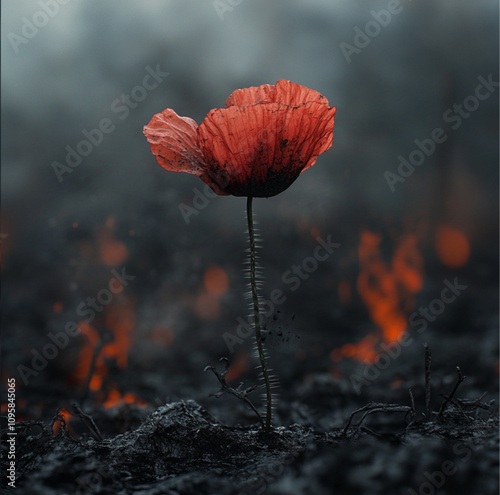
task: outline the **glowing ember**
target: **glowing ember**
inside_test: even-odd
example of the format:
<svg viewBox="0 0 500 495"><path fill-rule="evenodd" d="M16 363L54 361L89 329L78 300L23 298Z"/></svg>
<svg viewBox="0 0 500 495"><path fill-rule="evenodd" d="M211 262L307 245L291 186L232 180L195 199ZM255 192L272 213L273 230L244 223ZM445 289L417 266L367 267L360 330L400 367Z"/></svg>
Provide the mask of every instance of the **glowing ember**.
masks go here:
<svg viewBox="0 0 500 495"><path fill-rule="evenodd" d="M204 281L205 287L208 293L217 296L221 296L225 294L229 288L229 281L228 277L226 273L221 267L215 266L210 266L205 272L204 277Z"/></svg>
<svg viewBox="0 0 500 495"><path fill-rule="evenodd" d="M63 417L66 424L68 430L71 435L74 436L74 433L70 425L70 421L72 417L71 413L65 409L60 409L59 414ZM55 421L52 426L52 429L54 436L57 436L61 430L62 427L60 421Z"/></svg>
<svg viewBox="0 0 500 495"><path fill-rule="evenodd" d="M201 318L207 320L211 320L215 319L219 315L220 309L220 303L218 297L208 293L203 292L196 297L193 308L196 314Z"/></svg>
<svg viewBox="0 0 500 495"><path fill-rule="evenodd" d="M151 334L151 340L155 343L167 347L173 343L174 339L174 334L172 330L168 326L164 325L157 325L152 328Z"/></svg>
<svg viewBox="0 0 500 495"><path fill-rule="evenodd" d="M470 253L470 247L468 239L463 232L456 228L449 226L440 226L437 232L436 239L436 250L439 260L446 266L450 268L458 268L466 264L469 259Z"/></svg>
<svg viewBox="0 0 500 495"><path fill-rule="evenodd" d="M100 261L109 267L115 267L121 265L128 257L128 249L124 243L116 239L113 229L115 222L114 217L108 217L104 226L99 230L98 239L98 248Z"/></svg>
<svg viewBox="0 0 500 495"><path fill-rule="evenodd" d="M248 354L243 351L238 354L235 361L231 365L226 376L226 380L229 381L234 380L240 377L244 372L248 370Z"/></svg>
<svg viewBox="0 0 500 495"><path fill-rule="evenodd" d="M58 301L54 303L53 308L53 312L57 314L62 312L63 308L63 304L60 302Z"/></svg>
<svg viewBox="0 0 500 495"><path fill-rule="evenodd" d="M312 226L310 229L310 235L315 239L322 236L321 232L319 228L315 226Z"/></svg>
<svg viewBox="0 0 500 495"><path fill-rule="evenodd" d="M138 398L133 394L129 392L122 395L118 389L112 388L108 393L107 397L103 404L105 408L119 407L125 404L134 404L140 407L146 407L147 403Z"/></svg>
<svg viewBox="0 0 500 495"><path fill-rule="evenodd" d="M349 304L351 301L352 292L351 289L351 285L348 281L344 280L339 282L337 290L338 290L338 295L341 302L345 305Z"/></svg>

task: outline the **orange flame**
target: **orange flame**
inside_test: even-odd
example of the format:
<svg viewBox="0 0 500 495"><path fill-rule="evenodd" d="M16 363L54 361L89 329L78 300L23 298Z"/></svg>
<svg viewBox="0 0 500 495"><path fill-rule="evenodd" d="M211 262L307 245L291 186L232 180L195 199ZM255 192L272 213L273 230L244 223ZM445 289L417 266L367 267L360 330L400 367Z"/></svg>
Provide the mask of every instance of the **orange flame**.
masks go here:
<svg viewBox="0 0 500 495"><path fill-rule="evenodd" d="M391 266L382 260L380 253L381 236L368 231L362 231L359 249L360 272L357 283L358 291L368 309L373 322L382 330L382 335L385 341L390 342L398 341L404 334L407 326L407 313L413 303L413 296L421 290L422 282L423 259L417 247L417 238L412 233L403 237L396 247Z"/></svg>
<svg viewBox="0 0 500 495"><path fill-rule="evenodd" d="M133 303L129 297L124 297L121 301L108 307L105 314L105 325L113 334L114 340L104 346L102 353L104 357L115 359L117 364L120 368L126 368L128 360L128 352L132 344L131 339L132 330L135 326L135 315L133 309Z"/></svg>
<svg viewBox="0 0 500 495"><path fill-rule="evenodd" d="M78 324L79 332L86 337L81 349L77 365L72 377L77 383L84 383L88 375L93 357L95 348L98 344L100 340L100 334L88 323L84 321ZM97 360L94 376L100 371L100 364Z"/></svg>
<svg viewBox="0 0 500 495"><path fill-rule="evenodd" d="M107 329L111 331L114 337L112 341L104 344L96 359L93 373L90 379L89 387L91 391L98 392L102 390L108 375L106 360L113 359L118 367L123 368L127 366L129 350L131 346L132 332L135 325L135 317L133 309L133 304L130 298L124 297L120 301L105 309L104 320ZM98 331L88 323L80 321L79 326L80 332L87 337L81 349L77 365L72 377L77 383L84 384L88 377L94 356L96 347L100 345L101 337ZM108 395L106 401L114 399Z"/></svg>
<svg viewBox="0 0 500 495"><path fill-rule="evenodd" d="M107 397L103 404L105 408L110 408L117 407L121 406L125 404L135 404L139 407L146 407L148 404L133 394L129 392L122 395L117 388L112 388L108 393Z"/></svg>
<svg viewBox="0 0 500 495"><path fill-rule="evenodd" d="M390 264L383 260L380 251L381 235L366 230L361 232L360 241L358 250L360 269L357 281L358 292L369 312L371 319L381 331L381 336L374 334L368 335L359 342L345 344L342 348L332 350L330 356L333 362L337 362L346 357L364 362L375 363L379 356L375 348L381 337L385 342L395 342L400 340L406 331L408 315L413 307L415 295L421 290L423 281L423 259L418 249L418 240L414 234L409 234L402 237L397 244ZM340 298L345 304L349 299L348 283L341 282L338 289Z"/></svg>
<svg viewBox="0 0 500 495"><path fill-rule="evenodd" d="M58 412L64 419L67 428L69 433L73 436L74 436L74 434L73 430L70 425L70 421L72 417L71 413L66 409L62 409ZM52 426L53 436L57 436L61 430L61 425L60 421L55 421Z"/></svg>

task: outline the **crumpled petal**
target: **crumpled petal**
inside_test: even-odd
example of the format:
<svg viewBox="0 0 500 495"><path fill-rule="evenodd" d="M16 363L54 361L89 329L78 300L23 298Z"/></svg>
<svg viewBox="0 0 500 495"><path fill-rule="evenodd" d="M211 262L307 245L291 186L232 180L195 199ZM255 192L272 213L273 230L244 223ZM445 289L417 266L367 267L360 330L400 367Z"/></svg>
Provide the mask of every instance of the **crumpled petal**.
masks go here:
<svg viewBox="0 0 500 495"><path fill-rule="evenodd" d="M163 112L154 115L148 125L144 126L143 131L159 164L167 170L177 172L184 172L200 176L203 172L201 165L203 162L203 156L197 145L197 131L198 125L193 119L186 117L180 117L174 110L166 108Z"/></svg>
<svg viewBox="0 0 500 495"><path fill-rule="evenodd" d="M260 103L282 103L280 104L296 107L309 102L315 102L322 103L328 106L328 99L316 91L310 89L283 79L278 81L272 86L267 84L256 87L235 90L226 101L226 108L232 106L245 106Z"/></svg>
<svg viewBox="0 0 500 495"><path fill-rule="evenodd" d="M276 195L290 186L302 171L314 164L318 155L330 148L333 142L333 133L335 108L331 108L322 101L305 103L294 108L285 103L256 104L245 106L229 106L228 108L212 110L198 128L199 146L205 158L205 165L218 179L218 184L224 184L223 188L227 193L237 196L267 197ZM288 102L294 101L298 94L297 89L289 86L285 88L289 97ZM245 95L241 94L236 96L235 100L242 102Z"/></svg>

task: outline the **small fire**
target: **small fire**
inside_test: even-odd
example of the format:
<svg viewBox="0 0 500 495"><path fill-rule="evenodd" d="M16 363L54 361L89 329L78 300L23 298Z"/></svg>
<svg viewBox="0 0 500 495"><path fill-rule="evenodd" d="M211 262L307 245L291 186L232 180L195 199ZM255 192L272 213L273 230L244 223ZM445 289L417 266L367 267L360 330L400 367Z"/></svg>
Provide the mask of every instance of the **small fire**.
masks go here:
<svg viewBox="0 0 500 495"><path fill-rule="evenodd" d="M373 334L368 335L359 342L345 344L342 348L333 350L330 356L333 361L337 362L346 357L365 362L373 363L377 361L379 355L374 347L382 340L389 343L399 341L403 336L407 327L408 314L412 311L416 294L421 290L423 281L423 259L418 249L418 240L415 234L407 234L398 241L391 261L387 262L381 257L380 247L382 235L365 230L361 232L360 243L358 248L359 264L359 273L357 281L357 290L362 300L368 309L371 319L381 332L381 335ZM347 282L340 282L338 289L339 297L343 303L350 301L350 287Z"/></svg>
<svg viewBox="0 0 500 495"><path fill-rule="evenodd" d="M122 369L127 368L129 351L132 345L134 328L136 324L134 309L135 303L132 297L123 293L115 297L104 307L95 320L89 323L84 321L79 323L79 330L84 338L74 372L70 378L71 382L88 387L94 395L95 400L103 403L105 407L126 403L138 403L142 402L130 393L122 394L110 380L110 365ZM116 220L111 214L97 230L97 239L95 243L89 240L83 241L80 246L82 257L94 264L114 268L126 261L129 255L126 244L118 239L115 233ZM56 302L53 309L56 313L63 310L61 302ZM134 235L132 230L127 234Z"/></svg>
<svg viewBox="0 0 500 495"><path fill-rule="evenodd" d="M383 339L387 342L395 342L401 339L406 330L408 313L412 308L414 297L421 289L423 281L422 273L423 269L423 259L418 249L417 237L412 234L405 235L397 244L391 264L386 263L382 258L380 252L381 235L364 230L361 234L361 241L358 249L360 266L360 272L357 283L358 292L368 309L372 320L382 331Z"/></svg>
<svg viewBox="0 0 500 495"><path fill-rule="evenodd" d="M140 407L146 407L148 404L133 394L129 392L122 395L117 388L113 388L109 390L109 391L106 399L103 404L105 408L119 407L125 404L134 404Z"/></svg>
<svg viewBox="0 0 500 495"><path fill-rule="evenodd" d="M112 407L117 404L134 402L139 403L132 394L126 394L122 396L120 392L109 384L109 376L108 362L112 361L120 368L126 368L128 361L128 354L132 341L132 331L135 325L134 305L132 299L124 296L120 301L107 307L104 312L104 322L106 329L112 333L113 340L109 342L103 342L101 335L93 326L85 322L80 322L79 327L81 333L86 339L81 349L79 359L74 373L72 377L77 383L85 384L91 370L94 369L89 382L89 389L102 399L105 407Z"/></svg>
<svg viewBox="0 0 500 495"><path fill-rule="evenodd" d="M66 424L66 427L69 433L73 436L75 436L73 430L70 425L70 423L72 416L70 412L66 409L61 409L58 414L62 416L63 419ZM57 420L53 423L52 427L53 435L56 436L61 432L62 426L61 421Z"/></svg>

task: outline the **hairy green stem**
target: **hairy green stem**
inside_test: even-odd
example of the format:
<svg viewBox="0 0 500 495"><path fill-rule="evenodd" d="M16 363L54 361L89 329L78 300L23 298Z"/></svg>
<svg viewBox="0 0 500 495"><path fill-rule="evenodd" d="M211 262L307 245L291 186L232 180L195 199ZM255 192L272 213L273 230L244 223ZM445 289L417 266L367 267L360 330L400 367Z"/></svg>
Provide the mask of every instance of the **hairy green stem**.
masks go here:
<svg viewBox="0 0 500 495"><path fill-rule="evenodd" d="M255 331L257 347L266 389L267 404L266 407L266 419L264 428L265 434L269 433L271 425L272 401L270 382L264 353L261 330L259 304L256 281L256 256L255 237L252 210L252 197L247 197L247 216L250 247L250 273L251 291L252 295L255 324Z"/></svg>

